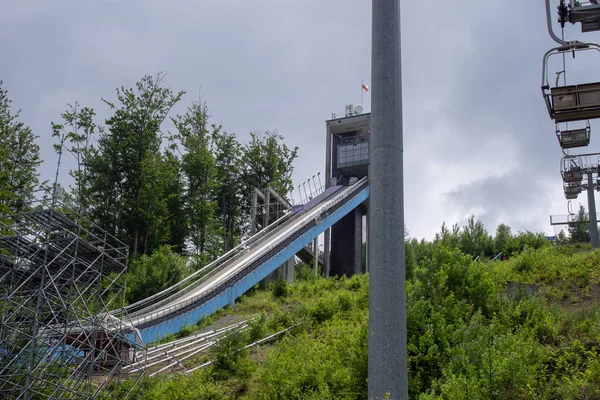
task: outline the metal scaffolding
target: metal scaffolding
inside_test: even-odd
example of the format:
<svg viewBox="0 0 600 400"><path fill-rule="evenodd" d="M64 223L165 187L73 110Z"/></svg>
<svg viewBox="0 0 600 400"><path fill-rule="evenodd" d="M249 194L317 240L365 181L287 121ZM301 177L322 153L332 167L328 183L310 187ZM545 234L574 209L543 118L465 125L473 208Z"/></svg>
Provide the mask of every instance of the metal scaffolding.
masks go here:
<svg viewBox="0 0 600 400"><path fill-rule="evenodd" d="M127 267L128 247L109 234L82 217L80 207L62 195L46 196L29 203L18 215L0 215L0 399L25 399L52 398L87 399L96 397L115 377L119 377L123 366L137 362L134 355L144 348L135 329L124 323L125 272Z"/></svg>

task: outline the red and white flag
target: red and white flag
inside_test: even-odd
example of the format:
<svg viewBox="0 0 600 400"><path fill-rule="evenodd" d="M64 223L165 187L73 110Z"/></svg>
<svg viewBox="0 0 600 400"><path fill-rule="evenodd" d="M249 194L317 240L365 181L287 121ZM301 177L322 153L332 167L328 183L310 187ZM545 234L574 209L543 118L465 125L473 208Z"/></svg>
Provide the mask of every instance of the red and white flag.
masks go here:
<svg viewBox="0 0 600 400"><path fill-rule="evenodd" d="M362 85L362 89L365 91L369 91L369 88L367 84L363 83L360 85Z"/></svg>

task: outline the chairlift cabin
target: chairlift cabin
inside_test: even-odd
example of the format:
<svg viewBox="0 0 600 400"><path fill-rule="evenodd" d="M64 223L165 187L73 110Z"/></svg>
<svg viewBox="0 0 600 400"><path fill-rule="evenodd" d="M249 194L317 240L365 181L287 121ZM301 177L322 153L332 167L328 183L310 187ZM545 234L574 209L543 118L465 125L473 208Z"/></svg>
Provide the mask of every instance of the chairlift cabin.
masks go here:
<svg viewBox="0 0 600 400"><path fill-rule="evenodd" d="M564 184L564 192L566 199L576 199L581 192L582 191L582 187L580 183L566 183L568 184Z"/></svg>
<svg viewBox="0 0 600 400"><path fill-rule="evenodd" d="M580 157L563 157L561 161L561 173L564 183L579 183L583 180L582 162Z"/></svg>
<svg viewBox="0 0 600 400"><path fill-rule="evenodd" d="M581 220L578 215L579 214L570 213L567 217L567 223L570 228L575 228L580 225L589 223L589 221Z"/></svg>
<svg viewBox="0 0 600 400"><path fill-rule="evenodd" d="M591 119L600 118L600 82L571 85L559 86L559 73L556 80L555 86L551 88L548 78L548 60L551 55L562 55L563 53L587 50L595 50L600 51L600 46L594 43L590 43L570 42L569 44L554 48L544 54L543 63L542 91L547 109L551 118L557 123L586 120Z"/></svg>
<svg viewBox="0 0 600 400"><path fill-rule="evenodd" d="M560 144L561 148L566 149L579 147L583 147L589 145L590 141L590 135L591 129L588 121L586 121L586 127L584 128L565 130L561 131L558 125L556 127L556 132L559 144Z"/></svg>
<svg viewBox="0 0 600 400"><path fill-rule="evenodd" d="M568 21L572 24L580 23L582 33L596 31L600 30L600 5L597 0L580 1L578 0L568 0L569 5L565 4L565 0L561 0L558 9L559 22L563 28Z"/></svg>

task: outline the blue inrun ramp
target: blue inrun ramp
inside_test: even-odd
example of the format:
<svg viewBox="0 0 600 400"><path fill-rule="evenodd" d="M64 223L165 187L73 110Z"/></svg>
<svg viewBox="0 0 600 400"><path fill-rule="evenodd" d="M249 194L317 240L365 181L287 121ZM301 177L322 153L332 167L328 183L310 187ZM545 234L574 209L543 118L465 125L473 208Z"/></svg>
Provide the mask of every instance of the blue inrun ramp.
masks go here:
<svg viewBox="0 0 600 400"><path fill-rule="evenodd" d="M131 321L139 331L145 344L178 332L186 325L193 325L202 318L229 304L234 304L235 300L296 254L302 248L354 209L369 197L369 189L366 178L351 187L345 187L341 190L333 190L337 194L327 196L318 204L312 204L311 210L301 212L291 220L291 226L279 236L279 232L275 231L272 235L263 237L256 245L264 245L250 256L254 257L247 264L240 263L226 267L230 270L237 270L224 278L212 278L221 281L209 290L202 292L202 286L193 289L200 295L196 295L189 291L183 294L175 293L166 307L159 310L151 306L148 312L138 311ZM224 269L221 275L227 275L228 270Z"/></svg>

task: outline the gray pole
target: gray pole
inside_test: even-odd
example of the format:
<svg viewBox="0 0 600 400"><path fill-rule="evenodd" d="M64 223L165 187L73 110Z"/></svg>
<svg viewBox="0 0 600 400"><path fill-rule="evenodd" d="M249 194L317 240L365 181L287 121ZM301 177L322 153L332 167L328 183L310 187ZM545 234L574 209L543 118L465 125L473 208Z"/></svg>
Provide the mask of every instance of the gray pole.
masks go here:
<svg viewBox="0 0 600 400"><path fill-rule="evenodd" d="M372 0L372 125L370 159L370 244L369 249L370 271L368 380L368 399L383 398L408 400L405 268L404 243L402 106L400 32L400 0Z"/></svg>
<svg viewBox="0 0 600 400"><path fill-rule="evenodd" d="M595 249L599 247L599 236L598 232L596 211L595 202L595 198L592 171L591 169L587 171L588 188L587 189L589 214L590 228L590 238L591 248Z"/></svg>

